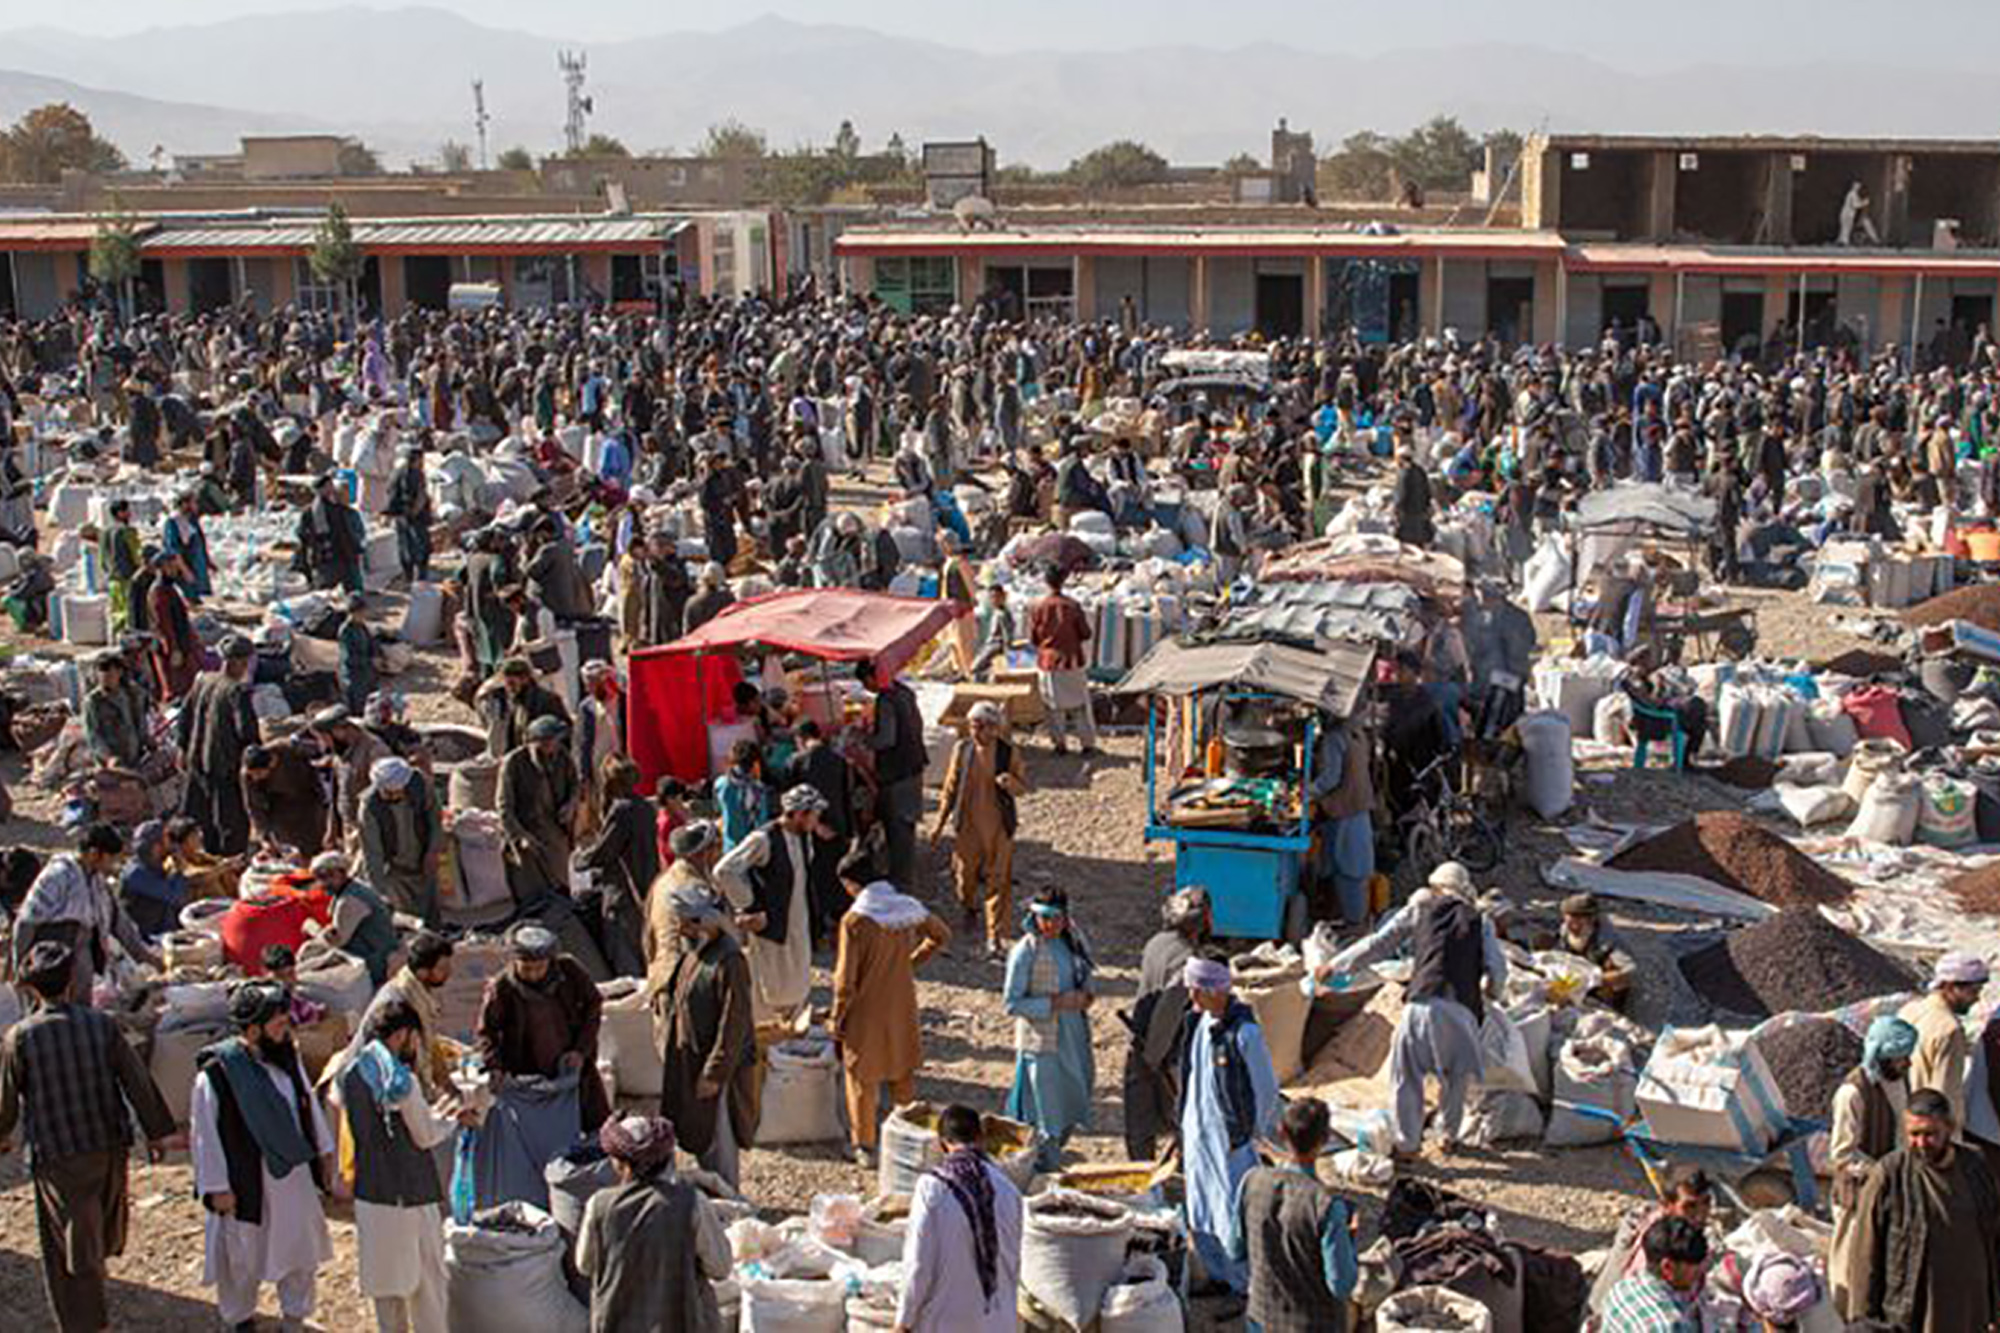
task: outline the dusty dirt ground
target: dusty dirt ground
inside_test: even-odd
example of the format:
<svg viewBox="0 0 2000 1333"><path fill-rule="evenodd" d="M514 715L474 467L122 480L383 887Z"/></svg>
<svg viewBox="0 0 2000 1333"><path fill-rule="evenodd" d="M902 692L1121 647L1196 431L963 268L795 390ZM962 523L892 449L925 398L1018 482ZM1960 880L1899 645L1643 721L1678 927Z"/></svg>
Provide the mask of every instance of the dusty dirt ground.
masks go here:
<svg viewBox="0 0 2000 1333"><path fill-rule="evenodd" d="M1109 735L1104 755L1055 757L1039 737L1026 745L1032 790L1022 803L1016 901L1046 881L1068 887L1101 966L1105 993L1090 1014L1096 1049L1096 1122L1073 1143L1072 1157L1109 1161L1123 1157L1120 1090L1125 1032L1114 1014L1130 1002L1141 943L1156 927L1158 903L1172 881L1171 849L1143 842L1143 736L1130 731ZM1414 1170L1488 1206L1508 1236L1574 1253L1602 1245L1645 1188L1642 1174L1621 1148L1545 1151L1536 1149L1425 1160ZM202 1221L185 1158L159 1166L134 1165L131 1192L135 1204L129 1251L112 1266L114 1327L172 1333L216 1327L211 1293L202 1287ZM927 1061L919 1076L919 1095L999 1109L1014 1067L1012 1028L1000 1005L1003 963L983 957L975 929L928 965L919 982ZM1577 808L1562 821L1667 822L1704 809L1739 808L1744 795L1704 776L1622 771L1581 775ZM48 1328L31 1193L19 1153L0 1160L0 1330ZM746 1152L742 1174L746 1192L771 1218L805 1211L816 1192L873 1193L873 1173L858 1168L835 1146ZM1671 943L1700 923L1619 909L1613 914L1645 966L1638 1015L1650 1022L1687 1018L1694 1001L1671 964ZM1795 595L1744 591L1730 600L1756 606L1765 654L1821 658L1864 642L1835 628L1833 612ZM1540 868L1566 849L1558 832L1522 812L1509 827L1504 864L1490 879L1526 908L1547 908L1557 894L1542 883ZM353 1333L373 1326L372 1308L356 1292L352 1227L338 1217L333 1223L336 1258L321 1271L315 1328ZM19 758L8 756L0 773L16 800L15 818L0 828L0 845L60 846L53 796L27 785ZM472 715L443 691L452 666L448 655L429 651L397 685L410 695L413 720L472 722ZM946 877L945 848L928 852L925 895L956 930L961 920ZM874 502L880 491L846 485L838 501L857 508ZM831 959L816 959L816 1003L825 1004ZM391 626L400 614L400 598L386 597L372 618ZM276 1320L275 1298L267 1288L263 1317ZM0 643L30 646L0 632Z"/></svg>

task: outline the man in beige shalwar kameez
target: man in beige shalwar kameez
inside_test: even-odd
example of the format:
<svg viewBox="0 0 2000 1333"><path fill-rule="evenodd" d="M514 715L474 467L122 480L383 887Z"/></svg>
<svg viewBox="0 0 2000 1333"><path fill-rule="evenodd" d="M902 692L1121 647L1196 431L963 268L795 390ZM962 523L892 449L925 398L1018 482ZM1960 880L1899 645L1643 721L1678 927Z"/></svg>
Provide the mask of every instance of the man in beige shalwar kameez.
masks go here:
<svg viewBox="0 0 2000 1333"><path fill-rule="evenodd" d="M953 862L957 892L968 925L977 922L983 905L987 954L1003 953L1012 924L1012 859L1017 820L1015 801L1027 789L1020 750L1001 734L1002 711L991 701L982 701L969 711L971 734L956 743L946 773L933 840L940 839L949 824L954 833Z"/></svg>
<svg viewBox="0 0 2000 1333"><path fill-rule="evenodd" d="M871 1165L878 1138L878 1090L886 1082L892 1107L908 1104L915 1098L914 1072L923 1060L914 971L950 941L951 930L922 904L878 877L872 854L857 850L842 863L839 877L854 902L840 921L830 1029L842 1048L847 1102L857 1164Z"/></svg>

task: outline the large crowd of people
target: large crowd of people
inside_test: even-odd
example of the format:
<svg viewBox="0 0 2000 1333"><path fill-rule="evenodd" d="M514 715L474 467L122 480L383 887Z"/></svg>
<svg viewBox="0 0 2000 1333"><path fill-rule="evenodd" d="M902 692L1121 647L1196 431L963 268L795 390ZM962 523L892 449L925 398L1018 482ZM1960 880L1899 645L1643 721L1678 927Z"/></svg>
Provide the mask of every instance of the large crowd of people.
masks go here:
<svg viewBox="0 0 2000 1333"><path fill-rule="evenodd" d="M1147 527L1162 487L1186 485L1219 586L1252 581L1268 555L1322 533L1375 484L1388 531L1425 549L1462 496L1485 497L1495 537L1457 616L1386 661L1383 720L1328 726L1314 761L1315 877L1349 941L1335 971L1406 953L1416 962L1390 1065L1396 1156L1421 1153L1428 1078L1442 1093L1430 1126L1449 1153L1480 1064L1479 1013L1508 970L1486 905L1455 863L1392 913L1369 901L1381 838L1438 759L1518 717L1537 633L1511 595L1533 550L1591 490L1637 480L1703 493L1716 504L1708 561L1716 581L1792 578L1778 551L1879 534L1936 511L2000 513L2000 355L1984 330L1872 355L1845 339L1804 351L1788 333L1709 366L1615 327L1591 348L1507 347L1490 338L1241 340L1264 364L1254 396L1176 395L1172 354L1210 345L1136 320L1021 323L1000 293L930 316L812 290L786 301L674 299L660 311L420 312L358 326L324 311L234 309L121 323L99 310L0 324L0 529L22 554L4 604L23 635L47 631L59 533L38 505L31 439L80 477L179 471L185 486L156 526L111 503L89 552L109 597L111 645L89 659L79 710L90 764L173 806L98 813L9 904L11 974L30 1010L0 1044L0 1141L26 1145L55 1326L107 1328L106 1275L134 1220L125 1184L135 1122L153 1154L190 1150L220 1323L250 1328L267 1283L290 1330L312 1315L330 1201L353 1207L361 1286L386 1330L444 1333L455 1131L560 1103L616 1166L574 1237L595 1330L711 1329L731 1255L702 1180L734 1192L757 1128L760 1030L812 1007L816 953L831 960L828 1030L840 1047L852 1154L873 1163L882 1115L923 1092L916 974L942 949L1001 957L1017 1061L1005 1107L947 1106L937 1118L940 1160L911 1199L898 1329L1015 1328L1022 1196L983 1147L982 1111L1033 1127L1044 1172L1062 1169L1076 1135L1104 1121L1091 1036L1107 963L1139 968L1122 1120L1134 1156L1178 1144L1191 1249L1207 1292L1236 1297L1261 1330L1345 1327L1363 1205L1314 1174L1332 1134L1323 1104L1283 1098L1257 1018L1233 991L1202 888L1177 891L1141 958L1107 959L1089 942L1090 885L1014 894L1014 843L1040 754L990 701L973 707L929 799L924 722L908 684L863 662L867 721L829 725L779 690L740 685L732 708L748 728L709 783L644 782L628 741L624 662L774 588L910 589L921 565L956 606L947 671L974 681L1018 655L1034 669L1052 753L1098 753L1088 617L1069 593L1070 555L1048 558L1040 597L1018 608L987 568L1011 535L1095 511L1125 532ZM1994 1174L1967 1141L1972 1050L1958 1023L1985 980L1977 960L1956 960L1910 1025L1879 1026L1834 1112L1836 1291L1852 1319L1948 1333L2000 1318ZM292 1036L303 1000L263 966L229 995L230 1036L201 1052L184 1127L105 1008L122 964L157 969L183 908L256 858L286 861L325 896L312 939L361 961L373 994L347 1048L312 1080ZM449 582L458 699L477 715L495 766L511 961L486 987L471 1045L489 1087L456 1082L437 1029L457 931L440 893L450 792L383 664L381 589L367 577L370 520L394 529L399 586ZM220 516L293 509L294 571L327 599L331 678L307 683L278 639L226 628L205 611L240 597L203 531ZM1671 1201L1638 1237L1600 1319L1614 1333L1691 1329L1707 1271L1705 1226ZM1634 699L1699 733L1695 705L1654 674L1654 572L1641 560L1602 573L1584 631L1629 664ZM656 1105L619 1106L598 1072L603 980L636 977L654 999L664 1080ZM1604 1000L1625 1004L1635 971L1594 899L1565 902L1560 944L1602 968ZM1790 1328L1819 1279L1798 1268L1733 1277L1766 1329ZM520 1158L479 1171L477 1205L540 1198L555 1143L528 1135ZM607 621L610 635L566 699L535 652L555 630ZM297 688L294 725L276 727L252 703L264 684ZM930 799L931 841L950 840L949 873L927 881L919 834ZM499 460L528 480L501 503L475 465ZM833 497L865 481L897 521Z"/></svg>

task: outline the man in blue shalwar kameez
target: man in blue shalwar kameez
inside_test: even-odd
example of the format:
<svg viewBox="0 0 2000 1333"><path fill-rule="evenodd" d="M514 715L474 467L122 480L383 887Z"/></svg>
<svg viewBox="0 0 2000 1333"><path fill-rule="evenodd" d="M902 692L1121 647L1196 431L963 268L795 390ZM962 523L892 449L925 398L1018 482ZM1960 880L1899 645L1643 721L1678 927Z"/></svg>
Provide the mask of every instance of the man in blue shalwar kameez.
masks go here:
<svg viewBox="0 0 2000 1333"><path fill-rule="evenodd" d="M1017 1067L1006 1110L1010 1117L1034 1126L1042 1136L1038 1165L1043 1171L1059 1170L1064 1143L1077 1128L1088 1128L1094 1082L1094 1059L1087 1011L1092 1003L1092 961L1085 945L1070 923L1066 892L1046 888L1031 902L1026 933L1013 946L1006 969L1005 1007L1016 1020Z"/></svg>
<svg viewBox="0 0 2000 1333"><path fill-rule="evenodd" d="M1231 1256L1241 1250L1237 1234L1241 1224L1235 1202L1241 1180L1257 1165L1256 1140L1272 1131L1281 1108L1278 1083L1266 1042L1249 1006L1233 998L1228 964L1196 957L1184 964L1183 980L1192 1002L1180 1117L1189 1227L1197 1256L1210 1283L1224 1285L1239 1295L1248 1291L1248 1264Z"/></svg>

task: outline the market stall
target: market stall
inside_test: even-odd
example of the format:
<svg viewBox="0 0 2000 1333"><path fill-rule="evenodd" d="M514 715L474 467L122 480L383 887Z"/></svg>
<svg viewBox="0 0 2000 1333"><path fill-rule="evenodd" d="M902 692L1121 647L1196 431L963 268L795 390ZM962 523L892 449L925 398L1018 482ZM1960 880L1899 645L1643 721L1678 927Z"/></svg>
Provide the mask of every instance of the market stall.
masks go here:
<svg viewBox="0 0 2000 1333"><path fill-rule="evenodd" d="M1156 646L1117 687L1119 693L1149 695L1146 761L1147 841L1171 841L1176 847L1176 887L1200 884L1212 895L1217 935L1242 939L1302 938L1309 918L1299 879L1313 838L1310 784L1319 729L1354 712L1369 675L1374 649L1353 642L1327 643L1316 650L1262 639L1206 642L1167 641Z"/></svg>
<svg viewBox="0 0 2000 1333"><path fill-rule="evenodd" d="M738 603L678 641L632 653L627 708L627 746L648 787L666 774L688 781L704 781L713 772L714 728L733 719L732 690L747 675L763 673L760 653L796 654L819 663L798 700L803 713L829 725L842 718L842 681L826 668L835 663L873 662L879 680L890 680L966 608L955 602L901 597L844 588L786 591ZM745 672L746 658L758 670Z"/></svg>
<svg viewBox="0 0 2000 1333"><path fill-rule="evenodd" d="M1708 661L1720 655L1739 660L1749 655L1755 644L1754 612L1746 608L1714 608L1701 605L1701 553L1715 527L1716 507L1714 500L1693 491L1657 483L1628 483L1582 496L1570 531L1571 620L1577 620L1576 598L1590 585L1591 576L1629 550L1663 552L1680 567L1663 579L1654 622L1666 662L1678 661L1689 647L1693 660Z"/></svg>

